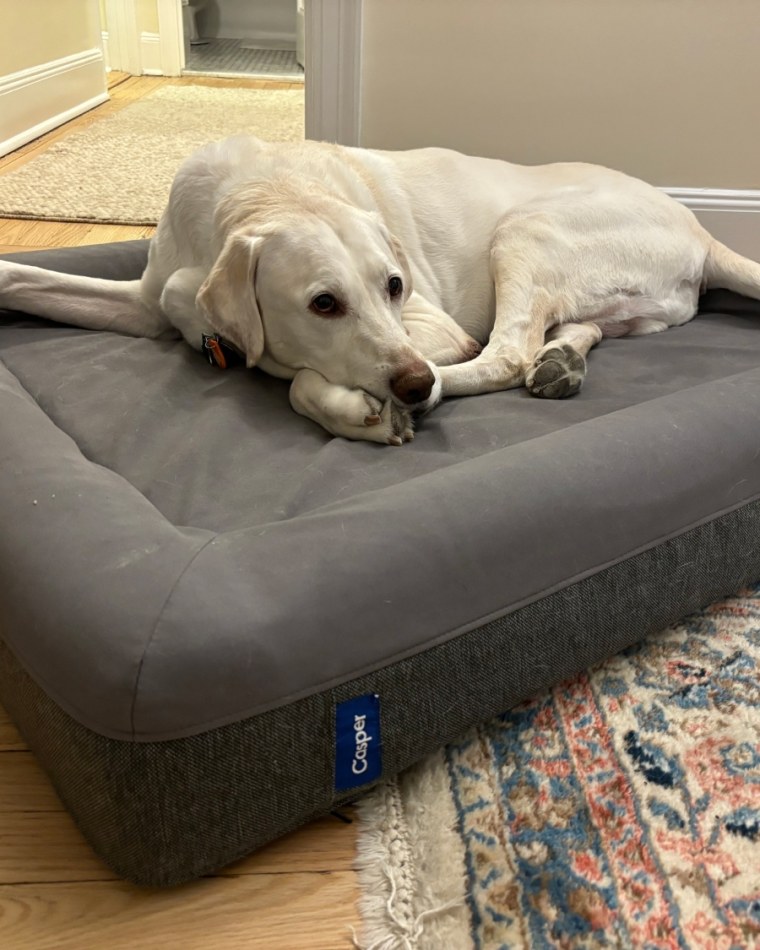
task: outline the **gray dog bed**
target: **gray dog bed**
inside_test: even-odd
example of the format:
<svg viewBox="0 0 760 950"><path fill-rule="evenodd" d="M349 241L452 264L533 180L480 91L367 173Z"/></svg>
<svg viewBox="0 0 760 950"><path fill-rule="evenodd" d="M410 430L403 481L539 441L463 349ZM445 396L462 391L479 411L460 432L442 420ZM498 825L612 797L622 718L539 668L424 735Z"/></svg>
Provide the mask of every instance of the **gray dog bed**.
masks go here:
<svg viewBox="0 0 760 950"><path fill-rule="evenodd" d="M400 449L335 439L288 408L287 383L243 368L219 371L185 345L77 330L9 312L0 317L0 696L94 849L121 875L141 884L173 884L212 871L365 790L380 774L391 775L469 727L760 575L760 312L752 302L725 294L705 299L704 313L686 326L652 337L605 341L592 354L583 393L567 401L540 401L519 390L446 402L420 423L416 440ZM26 262L71 272L127 279L138 277L146 261L146 242L26 254Z"/></svg>

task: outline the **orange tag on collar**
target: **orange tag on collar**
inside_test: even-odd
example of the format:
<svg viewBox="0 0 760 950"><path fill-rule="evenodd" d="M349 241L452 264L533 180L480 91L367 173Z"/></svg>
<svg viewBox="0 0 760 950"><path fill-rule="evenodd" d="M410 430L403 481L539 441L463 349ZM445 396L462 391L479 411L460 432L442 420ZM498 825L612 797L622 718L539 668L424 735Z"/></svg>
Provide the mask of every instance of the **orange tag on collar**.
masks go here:
<svg viewBox="0 0 760 950"><path fill-rule="evenodd" d="M244 356L231 344L217 334L202 334L202 348L208 363L221 369L226 369L231 366L244 361Z"/></svg>
<svg viewBox="0 0 760 950"><path fill-rule="evenodd" d="M206 348L211 359L220 369L227 369L227 363L225 355L219 341L214 338L209 338L206 343Z"/></svg>

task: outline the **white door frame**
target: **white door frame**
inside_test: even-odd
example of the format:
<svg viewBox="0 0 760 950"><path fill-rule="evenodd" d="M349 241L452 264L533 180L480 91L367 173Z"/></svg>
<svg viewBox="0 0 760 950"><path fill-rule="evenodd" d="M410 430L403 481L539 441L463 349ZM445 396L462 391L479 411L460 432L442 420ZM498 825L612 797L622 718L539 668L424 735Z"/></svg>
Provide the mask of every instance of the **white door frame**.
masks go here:
<svg viewBox="0 0 760 950"><path fill-rule="evenodd" d="M180 75L185 64L185 53L182 8L181 0L157 0L160 58L162 71L165 76L176 76Z"/></svg>
<svg viewBox="0 0 760 950"><path fill-rule="evenodd" d="M306 64L305 95L305 130L307 138L336 142L346 145L359 145L360 135L362 20L363 0L305 0ZM164 75L180 75L184 64L184 42L181 0L157 0L162 71Z"/></svg>
<svg viewBox="0 0 760 950"><path fill-rule="evenodd" d="M361 128L361 69L363 0L305 0L306 65L305 94L305 129L307 138L329 141L355 146L360 144Z"/></svg>
<svg viewBox="0 0 760 950"><path fill-rule="evenodd" d="M105 8L108 31L109 68L130 72L134 75L140 75L142 71L140 39L137 23L135 3L130 0L105 0Z"/></svg>

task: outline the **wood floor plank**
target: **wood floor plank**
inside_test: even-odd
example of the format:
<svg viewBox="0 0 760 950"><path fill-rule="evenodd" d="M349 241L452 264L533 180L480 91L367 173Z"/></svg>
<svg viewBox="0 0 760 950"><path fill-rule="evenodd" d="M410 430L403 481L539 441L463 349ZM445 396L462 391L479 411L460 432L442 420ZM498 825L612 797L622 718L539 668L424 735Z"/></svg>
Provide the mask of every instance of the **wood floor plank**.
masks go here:
<svg viewBox="0 0 760 950"><path fill-rule="evenodd" d="M45 775L32 759L31 752L0 753L0 884L10 884L20 881L43 883L67 882L85 880L112 880L117 877L94 853L57 797ZM330 816L313 822L262 848L252 855L220 871L220 876L236 876L267 873L316 872L351 869L354 857L356 829Z"/></svg>
<svg viewBox="0 0 760 950"><path fill-rule="evenodd" d="M156 227L152 225L95 224L93 224L83 237L79 244L84 245L106 243L121 241L139 240L148 238L155 232Z"/></svg>
<svg viewBox="0 0 760 950"><path fill-rule="evenodd" d="M27 749L26 744L20 735L15 725L1 704L0 707L0 752L7 751L22 751ZM2 774L0 771L0 782L2 779Z"/></svg>
<svg viewBox="0 0 760 950"><path fill-rule="evenodd" d="M2 921L3 945L14 950L82 950L88 948L115 950L220 950L339 950L351 947L349 924L357 925L353 910L355 887L352 873L339 871L322 874L304 873L205 879L173 890L145 891L124 883L94 882L51 885L30 884L0 887L0 917Z"/></svg>
<svg viewBox="0 0 760 950"><path fill-rule="evenodd" d="M12 723L6 723L0 722L0 752L7 752L28 751L28 747Z"/></svg>
<svg viewBox="0 0 760 950"><path fill-rule="evenodd" d="M172 84L178 80L168 79L162 77L140 76L133 76L118 85L110 91L111 102L129 102L137 100L163 85Z"/></svg>
<svg viewBox="0 0 760 950"><path fill-rule="evenodd" d="M84 242L93 225L92 223L55 222L45 221L14 219L1 219L0 224L0 240L7 244L19 245L27 247L53 247L76 246Z"/></svg>
<svg viewBox="0 0 760 950"><path fill-rule="evenodd" d="M194 75L173 80L176 84L221 87L245 88L256 89L277 89L304 88L304 82L300 81L253 78L247 79L242 77L238 78L214 76L206 76Z"/></svg>
<svg viewBox="0 0 760 950"><path fill-rule="evenodd" d="M136 225L40 221L7 218L0 220L0 239L2 246L20 250L38 249L54 247L79 246L119 241L138 240L150 237L156 231L155 226L147 225Z"/></svg>
<svg viewBox="0 0 760 950"><path fill-rule="evenodd" d="M47 245L28 246L16 244L8 244L0 243L0 254L6 254L19 253L34 250L42 250L47 248ZM2 222L0 222L0 236L2 236Z"/></svg>
<svg viewBox="0 0 760 950"><path fill-rule="evenodd" d="M355 859L356 841L356 824L348 825L333 816L325 816L271 843L247 858L232 865L219 873L234 875L260 873L279 873L301 871L351 870ZM353 810L345 808L342 812L349 817L354 817Z"/></svg>
<svg viewBox="0 0 760 950"><path fill-rule="evenodd" d="M131 77L130 73L117 70L110 70L107 74L107 86L109 91Z"/></svg>
<svg viewBox="0 0 760 950"><path fill-rule="evenodd" d="M67 812L60 810L56 812L0 812L0 885L10 885L21 882L52 883L98 880L116 880L116 875L100 861L83 838ZM14 755L16 753L0 753L0 757ZM5 766L0 760L0 770ZM4 785L4 775L0 781Z"/></svg>
<svg viewBox="0 0 760 950"><path fill-rule="evenodd" d="M23 812L62 812L63 806L33 754L29 751L8 751L0 756L0 835L2 834L3 824L8 817Z"/></svg>

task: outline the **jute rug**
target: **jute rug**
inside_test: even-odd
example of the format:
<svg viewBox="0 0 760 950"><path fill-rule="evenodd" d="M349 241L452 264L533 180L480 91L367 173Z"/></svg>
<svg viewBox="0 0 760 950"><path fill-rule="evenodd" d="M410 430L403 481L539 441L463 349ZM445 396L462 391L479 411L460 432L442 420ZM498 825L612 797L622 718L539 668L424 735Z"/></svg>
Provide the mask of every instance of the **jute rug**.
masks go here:
<svg viewBox="0 0 760 950"><path fill-rule="evenodd" d="M638 646L477 729L370 795L361 805L360 872L365 930L355 945L376 950L502 950L524 948L669 948L717 950L760 947L760 587L712 606Z"/></svg>
<svg viewBox="0 0 760 950"><path fill-rule="evenodd" d="M156 224L165 206L173 176L184 158L201 145L244 131L272 141L294 141L303 139L304 94L302 90L266 90L167 84L116 113L70 134L18 169L0 176L0 216L68 221L92 221L125 224Z"/></svg>

